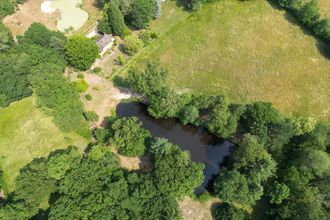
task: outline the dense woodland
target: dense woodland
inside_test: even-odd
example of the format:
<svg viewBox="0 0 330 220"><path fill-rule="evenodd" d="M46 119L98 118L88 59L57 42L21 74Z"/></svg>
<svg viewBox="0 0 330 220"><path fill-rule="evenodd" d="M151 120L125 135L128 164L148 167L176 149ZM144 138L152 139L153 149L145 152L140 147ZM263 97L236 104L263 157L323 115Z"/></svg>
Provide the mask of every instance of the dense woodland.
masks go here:
<svg viewBox="0 0 330 220"><path fill-rule="evenodd" d="M166 86L168 71L155 62L150 62L144 70L131 69L125 82L127 86L144 97L150 115L156 118L177 118L180 123L203 127L221 139L232 141L235 145L232 149L232 153L215 179L208 196L218 197L222 202L213 212L215 219L329 219L330 201L330 175L330 126L305 117L286 117L273 107L271 103L259 102L244 104L231 103L228 98L221 95L212 96L189 93L178 94L175 90ZM5 196L0 203L0 219L29 219L36 216L52 219L179 219L183 218L177 204L185 196L197 197L192 193L203 181L203 173L204 165L192 161L188 152L184 151L164 138L154 138L135 117L129 118L118 118L109 115L102 127L93 132L96 141L90 144L83 153L73 146L50 153L48 157L36 158L22 169L16 180L15 191ZM78 70L88 70L98 56L98 49L94 41L82 36L73 36L68 38L59 32L49 30L41 24L33 24L23 36L18 36L16 43L8 29L0 22L0 107L7 107L10 103L35 94L38 106L51 116L58 127L65 132L74 131L85 137L92 137L86 121L95 120L95 116L85 111L79 95L81 86L70 82L63 74L67 64ZM148 0L131 1L119 0L117 1L99 1L104 13L98 27L104 32L126 37L126 44L122 47L127 54L132 55L144 44L157 37L155 33L141 32L139 38L132 36L128 27L139 29L147 27L149 22L161 13L159 2ZM320 19L316 1L278 1L274 1L294 15L300 23L326 42L330 41L330 23L328 19ZM151 162L151 168L147 170L129 171L120 166L117 155L113 153L111 147L115 147L119 154L130 157L149 155ZM0 17L13 13L16 7L14 2L0 0ZM203 2L194 0L181 3L191 10L197 10ZM252 214L246 210L250 205L253 209ZM207 199L203 193L199 198Z"/></svg>

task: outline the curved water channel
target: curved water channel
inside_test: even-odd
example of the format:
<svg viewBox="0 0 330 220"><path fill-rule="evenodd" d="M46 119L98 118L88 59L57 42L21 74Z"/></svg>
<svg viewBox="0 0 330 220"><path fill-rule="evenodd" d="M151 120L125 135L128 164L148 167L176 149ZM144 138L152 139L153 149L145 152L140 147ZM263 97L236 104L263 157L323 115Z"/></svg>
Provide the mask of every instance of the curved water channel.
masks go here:
<svg viewBox="0 0 330 220"><path fill-rule="evenodd" d="M205 164L204 175L205 179L201 186L196 189L194 193L198 194L204 191L208 188L208 184L213 180L215 175L219 173L220 169L220 165L225 157L229 155L232 144L228 141L222 142L217 138L204 130L204 129L188 125L181 125L176 119L156 119L147 114L146 105L131 102L133 103L121 103L117 105L116 111L117 117L127 117L136 116L143 124L143 128L149 130L154 137L162 137L166 138L178 146L183 150L189 150L192 160L203 163Z"/></svg>

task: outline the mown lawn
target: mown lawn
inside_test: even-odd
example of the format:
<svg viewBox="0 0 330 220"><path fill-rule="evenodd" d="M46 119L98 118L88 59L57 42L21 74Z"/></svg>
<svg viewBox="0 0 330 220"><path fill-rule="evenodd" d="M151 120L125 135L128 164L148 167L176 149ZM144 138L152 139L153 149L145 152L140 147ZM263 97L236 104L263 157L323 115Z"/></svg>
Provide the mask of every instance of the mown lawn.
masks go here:
<svg viewBox="0 0 330 220"><path fill-rule="evenodd" d="M10 107L0 109L0 149L1 165L4 170L4 175L3 179L5 183L5 191L12 191L14 188L14 182L15 178L19 173L19 169L36 157L46 156L55 149L64 148L69 145L75 145L81 148L87 145L87 141L81 137L75 134L64 134L54 125L50 117L46 116L37 108L33 104L34 99L31 97L11 104Z"/></svg>
<svg viewBox="0 0 330 220"><path fill-rule="evenodd" d="M283 11L275 9L266 0L253 0L246 2L235 0L225 0L212 4L206 5L199 11L182 19L157 42L138 55L131 66L140 66L149 59L159 58L162 64L170 70L169 84L176 88L211 94L225 94L230 97L232 101L241 103L259 100L270 101L283 112L289 114L296 113L300 115L309 116L324 120L330 120L330 61L323 56L318 49L320 45L314 38L306 33ZM125 71L119 73L124 75Z"/></svg>

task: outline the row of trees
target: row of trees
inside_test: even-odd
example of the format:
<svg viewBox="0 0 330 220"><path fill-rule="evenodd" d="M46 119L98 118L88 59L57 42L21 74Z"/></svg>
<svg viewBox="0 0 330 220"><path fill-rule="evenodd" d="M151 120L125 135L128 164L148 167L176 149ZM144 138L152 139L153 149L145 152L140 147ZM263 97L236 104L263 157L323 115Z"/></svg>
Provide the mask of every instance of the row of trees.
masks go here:
<svg viewBox="0 0 330 220"><path fill-rule="evenodd" d="M7 107L11 102L19 100L32 94L32 89L38 97L38 104L44 111L53 116L55 124L62 130L66 132L75 131L84 136L89 136L88 125L83 114L84 110L80 98L79 94L70 84L69 80L63 76L63 72L67 65L67 60L78 68L84 68L94 62L93 58L84 55L91 53L89 47L79 41L79 37L73 37L68 40L62 33L48 30L43 24L33 23L23 36L17 36L18 43L14 43L13 38L10 32L4 25L0 23L0 107ZM84 59L80 59L79 63L75 63L73 57L75 53L79 57L84 56ZM83 66L79 65L86 59L88 63ZM98 49L96 49L96 57L98 54ZM76 38L78 38L78 43L76 43Z"/></svg>
<svg viewBox="0 0 330 220"><path fill-rule="evenodd" d="M185 94L179 94L166 86L166 79L168 72L156 63L149 63L144 71L130 70L127 83L132 89L148 98L148 113L157 118L166 118L173 117L178 118L183 124L188 123L205 127L212 133L221 138L226 138L238 143L224 169L215 180L213 193L226 203L225 207L220 207L231 215L239 216L243 219L244 212L234 208L232 204L250 205L255 207L255 211L261 213L268 218L293 219L324 219L328 217L329 200L328 191L330 168L330 157L328 153L330 146L330 127L308 118L298 117L286 118L275 109L270 103L258 102L244 105L229 103L224 96L212 96Z"/></svg>
<svg viewBox="0 0 330 220"><path fill-rule="evenodd" d="M293 0L289 1L285 0L272 0L281 7L287 10L294 15L297 20L309 30L318 37L322 38L324 40L328 43L330 43L330 18L325 18L321 19L320 11L319 6L317 0L310 0L306 1L300 0Z"/></svg>
<svg viewBox="0 0 330 220"><path fill-rule="evenodd" d="M157 17L160 13L160 3L154 0L133 0L135 1L127 0L116 0L114 1L101 1L99 2L103 9L103 13L102 18L99 22L98 27L99 30L105 33L111 33L115 35L121 36L128 35L130 31L126 24L138 29L141 29L146 27L152 19Z"/></svg>

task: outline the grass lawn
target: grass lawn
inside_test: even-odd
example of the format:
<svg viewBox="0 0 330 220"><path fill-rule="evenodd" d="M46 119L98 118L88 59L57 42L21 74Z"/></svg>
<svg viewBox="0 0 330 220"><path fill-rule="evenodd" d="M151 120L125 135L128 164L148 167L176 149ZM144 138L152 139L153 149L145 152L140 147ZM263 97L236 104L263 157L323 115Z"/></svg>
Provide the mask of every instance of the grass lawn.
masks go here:
<svg viewBox="0 0 330 220"><path fill-rule="evenodd" d="M147 48L134 59L130 66L140 66L150 58L160 58L161 63L170 70L169 84L178 89L185 89L210 94L225 94L230 97L232 101L241 103L259 100L272 102L278 109L287 114L296 113L300 115L310 116L320 119L330 121L330 62L319 51L316 40L311 36L307 35L299 26L294 24L282 11L275 9L265 0L253 0L246 2L235 0L226 0L212 4L206 5L196 13L178 20L180 21L154 44ZM118 74L125 75L125 69Z"/></svg>
<svg viewBox="0 0 330 220"><path fill-rule="evenodd" d="M330 18L330 1L328 0L319 0L319 4L320 10L322 14L323 17L326 17Z"/></svg>
<svg viewBox="0 0 330 220"><path fill-rule="evenodd" d="M30 97L17 102L13 103L8 107L0 110L0 148L1 164L4 171L5 190L8 192L13 190L15 177L19 174L19 169L34 158L39 157L46 156L55 149L64 148L69 145L74 145L82 148L86 146L87 141L81 137L75 134L64 134L54 125L50 117L46 116L37 108L33 104L34 99Z"/></svg>

